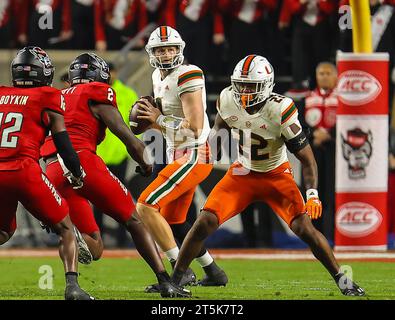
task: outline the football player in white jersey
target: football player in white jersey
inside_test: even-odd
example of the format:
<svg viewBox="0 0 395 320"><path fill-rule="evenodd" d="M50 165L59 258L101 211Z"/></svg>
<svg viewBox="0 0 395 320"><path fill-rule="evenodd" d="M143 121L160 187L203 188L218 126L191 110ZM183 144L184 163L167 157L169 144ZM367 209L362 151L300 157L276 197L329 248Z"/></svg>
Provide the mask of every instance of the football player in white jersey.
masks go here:
<svg viewBox="0 0 395 320"><path fill-rule="evenodd" d="M181 243L192 226L186 220L187 214L192 201L196 187L209 175L212 169L212 164L208 163L209 153L207 141L210 129L206 108L206 95L203 71L195 65L183 65L183 51L185 44L178 32L169 26L161 26L153 31L146 46L151 65L156 68L152 75L154 98L160 99L162 112L156 108L146 99L142 99L139 107L140 111L139 119L145 119L160 126L166 141L167 149L168 163L158 176L147 188L138 199L137 210L141 219L174 267L179 250L173 236L172 229L177 240ZM205 276L198 284L205 286L225 286L228 280L226 274L216 264L211 256L205 248L201 248L195 257L205 272ZM189 268L187 273L184 277L182 283L194 282L196 278ZM147 288L146 292L157 292L156 285Z"/></svg>
<svg viewBox="0 0 395 320"><path fill-rule="evenodd" d="M238 161L231 166L226 174L210 193L201 213L182 245L172 278L177 283L207 237L215 231L221 224L241 212L253 201L265 201L288 225L294 233L309 245L314 255L329 272L344 295L363 296L365 291L343 274L325 237L313 227L311 220L321 217L322 207L317 190L317 166L309 143L298 120L298 110L291 99L271 92L274 85L274 71L271 65L264 57L256 55L248 55L237 64L231 77L231 85L222 91L217 102L218 113L210 137L210 141L216 141L221 129L234 131L238 139L239 147ZM287 158L286 148L301 161L306 194L306 204L292 176L292 170Z"/></svg>

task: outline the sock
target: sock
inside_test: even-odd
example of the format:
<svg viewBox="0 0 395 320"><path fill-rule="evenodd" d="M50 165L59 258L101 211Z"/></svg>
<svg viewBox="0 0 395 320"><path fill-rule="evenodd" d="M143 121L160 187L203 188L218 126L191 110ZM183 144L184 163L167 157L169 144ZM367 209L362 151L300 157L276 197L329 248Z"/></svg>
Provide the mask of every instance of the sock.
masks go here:
<svg viewBox="0 0 395 320"><path fill-rule="evenodd" d="M177 246L165 252L165 254L167 258L170 262L175 261L177 260L179 253L179 249Z"/></svg>
<svg viewBox="0 0 395 320"><path fill-rule="evenodd" d="M196 260L200 265L202 268L208 266L213 262L213 259L207 250L202 256L196 258Z"/></svg>
<svg viewBox="0 0 395 320"><path fill-rule="evenodd" d="M78 277L78 273L76 272L66 272L65 274L66 280L66 284L78 284L77 277Z"/></svg>
<svg viewBox="0 0 395 320"><path fill-rule="evenodd" d="M163 283L164 282L168 282L170 280L170 276L169 275L166 271L161 271L163 272L156 273L156 276L159 284Z"/></svg>

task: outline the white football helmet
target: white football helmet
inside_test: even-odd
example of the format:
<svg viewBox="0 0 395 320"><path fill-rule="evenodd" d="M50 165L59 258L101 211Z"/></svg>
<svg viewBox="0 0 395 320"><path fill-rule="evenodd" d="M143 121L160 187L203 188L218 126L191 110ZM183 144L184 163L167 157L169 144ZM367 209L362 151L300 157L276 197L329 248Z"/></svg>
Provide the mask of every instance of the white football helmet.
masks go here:
<svg viewBox="0 0 395 320"><path fill-rule="evenodd" d="M160 26L153 31L150 36L147 44L145 48L149 56L151 66L160 69L167 70L175 68L182 64L184 60L183 52L185 44L180 35L176 30L168 26ZM165 46L174 46L178 47L178 51L176 55L174 55L172 61L168 62L162 62L160 56L155 56L154 49L159 47L163 47Z"/></svg>
<svg viewBox="0 0 395 320"><path fill-rule="evenodd" d="M237 64L231 77L232 91L234 100L238 106L244 109L255 105L267 99L272 92L274 85L274 69L267 59L258 55L249 55L244 58Z"/></svg>

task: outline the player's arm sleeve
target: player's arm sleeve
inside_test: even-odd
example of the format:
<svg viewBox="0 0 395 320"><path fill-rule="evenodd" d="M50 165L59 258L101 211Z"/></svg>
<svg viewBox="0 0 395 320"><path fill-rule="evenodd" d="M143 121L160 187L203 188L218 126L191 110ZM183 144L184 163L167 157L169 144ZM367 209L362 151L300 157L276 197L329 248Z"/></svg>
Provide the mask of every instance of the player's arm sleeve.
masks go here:
<svg viewBox="0 0 395 320"><path fill-rule="evenodd" d="M203 89L205 85L203 72L200 68L196 67L194 67L189 70L187 70L179 76L177 81L178 91L178 96L186 92L192 92L201 89Z"/></svg>
<svg viewBox="0 0 395 320"><path fill-rule="evenodd" d="M296 106L293 101L289 99L292 102L288 103L284 103L281 109L282 110L281 117L281 134L289 151L295 153L301 150L309 144L308 138L306 136L298 119L298 111Z"/></svg>
<svg viewBox="0 0 395 320"><path fill-rule="evenodd" d="M68 170L76 177L80 177L82 174L81 166L79 158L72 145L67 131L63 131L52 134L53 140L59 154L63 160L64 163Z"/></svg>
<svg viewBox="0 0 395 320"><path fill-rule="evenodd" d="M64 120L63 116L60 114L51 110L48 110L47 113L50 120L50 127L54 143L57 149L57 151L62 158L65 165L75 177L80 177L82 174L79 158L72 145L65 127Z"/></svg>

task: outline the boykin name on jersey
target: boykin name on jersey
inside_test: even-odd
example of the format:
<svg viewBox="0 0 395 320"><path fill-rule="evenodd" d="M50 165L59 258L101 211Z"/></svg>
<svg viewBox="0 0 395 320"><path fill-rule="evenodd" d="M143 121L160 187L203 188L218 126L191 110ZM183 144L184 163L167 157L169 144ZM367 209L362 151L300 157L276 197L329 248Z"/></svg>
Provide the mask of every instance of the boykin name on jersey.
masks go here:
<svg viewBox="0 0 395 320"><path fill-rule="evenodd" d="M8 95L3 95L1 96L0 97L0 105L5 104L22 105L26 105L29 98L29 96Z"/></svg>

